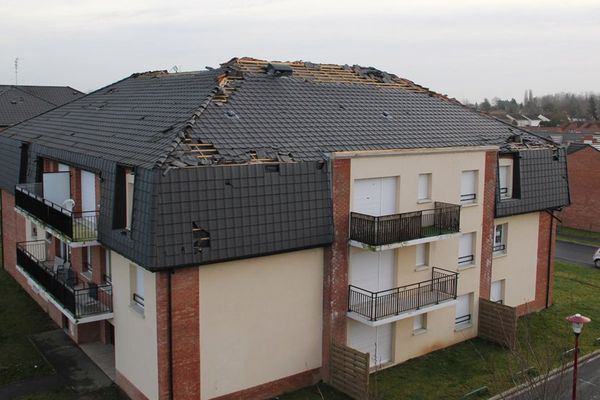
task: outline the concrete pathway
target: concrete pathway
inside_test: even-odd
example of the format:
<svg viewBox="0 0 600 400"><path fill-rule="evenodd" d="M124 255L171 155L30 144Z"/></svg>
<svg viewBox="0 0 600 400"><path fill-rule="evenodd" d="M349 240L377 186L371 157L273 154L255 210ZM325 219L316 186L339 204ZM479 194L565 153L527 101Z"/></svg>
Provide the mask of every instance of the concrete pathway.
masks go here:
<svg viewBox="0 0 600 400"><path fill-rule="evenodd" d="M33 344L55 369L56 375L37 378L8 385L0 388L0 399L7 400L49 389L56 386L67 386L75 392L81 394L98 390L111 385L112 381L62 330L58 329L31 336L30 338Z"/></svg>
<svg viewBox="0 0 600 400"><path fill-rule="evenodd" d="M593 260L592 261L593 255L597 248L595 247L570 242L556 241L556 258L567 261L591 267L594 267Z"/></svg>
<svg viewBox="0 0 600 400"><path fill-rule="evenodd" d="M82 344L79 346L94 363L114 382L116 378L115 359L114 345L106 344L98 342L94 342L92 343Z"/></svg>

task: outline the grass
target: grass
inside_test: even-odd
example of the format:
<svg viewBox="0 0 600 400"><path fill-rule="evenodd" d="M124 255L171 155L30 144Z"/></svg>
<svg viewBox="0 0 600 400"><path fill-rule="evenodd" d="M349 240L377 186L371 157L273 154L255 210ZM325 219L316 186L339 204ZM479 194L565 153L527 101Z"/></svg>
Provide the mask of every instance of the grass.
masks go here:
<svg viewBox="0 0 600 400"><path fill-rule="evenodd" d="M594 232L559 226L557 232L557 236L558 240L575 243L596 247L600 247L600 232Z"/></svg>
<svg viewBox="0 0 600 400"><path fill-rule="evenodd" d="M53 374L54 370L39 353L29 340L27 336L53 329L57 327L41 309L19 286L6 271L0 269L0 330L0 386L31 378Z"/></svg>
<svg viewBox="0 0 600 400"><path fill-rule="evenodd" d="M486 385L490 392L480 398L486 398L514 386L514 373L526 365L505 349L480 339L473 339L381 371L371 376L370 385L374 399L394 399L423 400L436 398L460 399L467 393ZM563 262L556 262L554 296L554 305L542 312L531 314L519 320L519 343L524 348L529 346L531 351L524 350L518 354L527 358L526 364L535 366L538 370L555 368L561 364L560 355L572 346L573 335L565 317L577 312L589 316L593 322L586 327L579 340L583 354L599 349L593 343L595 338L600 337L600 304L597 300L600 292L600 274L597 270ZM321 384L279 397L283 400L345 400L347 397L324 384Z"/></svg>

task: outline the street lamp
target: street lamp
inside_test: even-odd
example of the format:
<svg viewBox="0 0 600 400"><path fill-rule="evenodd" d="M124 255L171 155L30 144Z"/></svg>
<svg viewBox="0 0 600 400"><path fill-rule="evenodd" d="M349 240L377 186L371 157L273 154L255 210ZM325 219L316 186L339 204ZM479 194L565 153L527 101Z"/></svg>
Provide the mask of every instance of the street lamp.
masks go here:
<svg viewBox="0 0 600 400"><path fill-rule="evenodd" d="M572 396L572 400L576 400L577 371L578 363L578 339L584 325L592 321L590 318L583 316L578 313L577 314L570 316L565 319L571 323L573 332L575 337L574 362Z"/></svg>

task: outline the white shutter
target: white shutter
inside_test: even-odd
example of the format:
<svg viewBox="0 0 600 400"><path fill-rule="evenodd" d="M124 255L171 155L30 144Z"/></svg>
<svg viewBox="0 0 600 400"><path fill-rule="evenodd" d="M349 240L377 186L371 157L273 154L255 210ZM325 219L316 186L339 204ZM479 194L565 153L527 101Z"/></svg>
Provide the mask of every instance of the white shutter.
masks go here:
<svg viewBox="0 0 600 400"><path fill-rule="evenodd" d="M503 300L502 291L504 281L503 280L499 280L499 281L492 282L491 289L490 300L496 302Z"/></svg>
<svg viewBox="0 0 600 400"><path fill-rule="evenodd" d="M427 245L425 244L419 244L415 246L416 250L416 266L422 266L427 264L427 253L426 255L427 249Z"/></svg>
<svg viewBox="0 0 600 400"><path fill-rule="evenodd" d="M415 330L423 329L423 326L424 314L418 314L420 315L416 315L413 320L413 330L417 331Z"/></svg>
<svg viewBox="0 0 600 400"><path fill-rule="evenodd" d="M431 174L420 174L418 180L418 200L421 200L430 199L430 182Z"/></svg>
<svg viewBox="0 0 600 400"><path fill-rule="evenodd" d="M82 211L96 211L96 202L95 179L95 175L90 172L82 170L81 173ZM93 217L92 213L83 216Z"/></svg>
<svg viewBox="0 0 600 400"><path fill-rule="evenodd" d="M461 236L459 242L459 257L473 255L473 233L466 233Z"/></svg>
<svg viewBox="0 0 600 400"><path fill-rule="evenodd" d="M144 298L144 270L141 266L136 266L136 294L143 298Z"/></svg>
<svg viewBox="0 0 600 400"><path fill-rule="evenodd" d="M507 166L501 166L499 169L499 184L500 188L508 188L507 184L508 180L508 173L509 167Z"/></svg>
<svg viewBox="0 0 600 400"><path fill-rule="evenodd" d="M60 172L56 173L43 173L43 194L44 198L55 204L66 208L64 202L70 198L70 174L67 172Z"/></svg>
<svg viewBox="0 0 600 400"><path fill-rule="evenodd" d="M470 294L464 294L466 295L459 296L457 297L456 312L456 318L465 316L466 315L470 314Z"/></svg>
<svg viewBox="0 0 600 400"><path fill-rule="evenodd" d="M461 177L461 197L476 194L476 171L463 171ZM460 198L464 202L472 202L475 200L471 197Z"/></svg>

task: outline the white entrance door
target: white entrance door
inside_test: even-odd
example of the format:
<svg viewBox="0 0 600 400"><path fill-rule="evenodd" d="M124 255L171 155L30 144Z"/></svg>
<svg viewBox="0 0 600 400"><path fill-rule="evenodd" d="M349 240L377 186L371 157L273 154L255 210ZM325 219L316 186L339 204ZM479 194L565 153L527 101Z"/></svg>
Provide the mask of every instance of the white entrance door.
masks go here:
<svg viewBox="0 0 600 400"><path fill-rule="evenodd" d="M393 288L395 281L395 268L394 249L380 252L362 251L352 251L350 263L350 284L374 292ZM372 327L352 320L349 327L349 346L363 352L369 352L371 359L371 366L387 363L392 360L392 323L376 327Z"/></svg>
<svg viewBox="0 0 600 400"><path fill-rule="evenodd" d="M396 213L396 194L397 190L396 183L396 178L392 177L386 178L376 178L355 180L353 184L353 211L360 213L375 216L388 215Z"/></svg>
<svg viewBox="0 0 600 400"><path fill-rule="evenodd" d="M348 345L357 350L365 353L369 353L370 357L370 367L387 363L392 361L392 324L388 324L376 327L372 327L350 319L349 326Z"/></svg>
<svg viewBox="0 0 600 400"><path fill-rule="evenodd" d="M82 201L82 211L96 211L96 202L95 179L95 175L90 172L81 170L81 179Z"/></svg>

